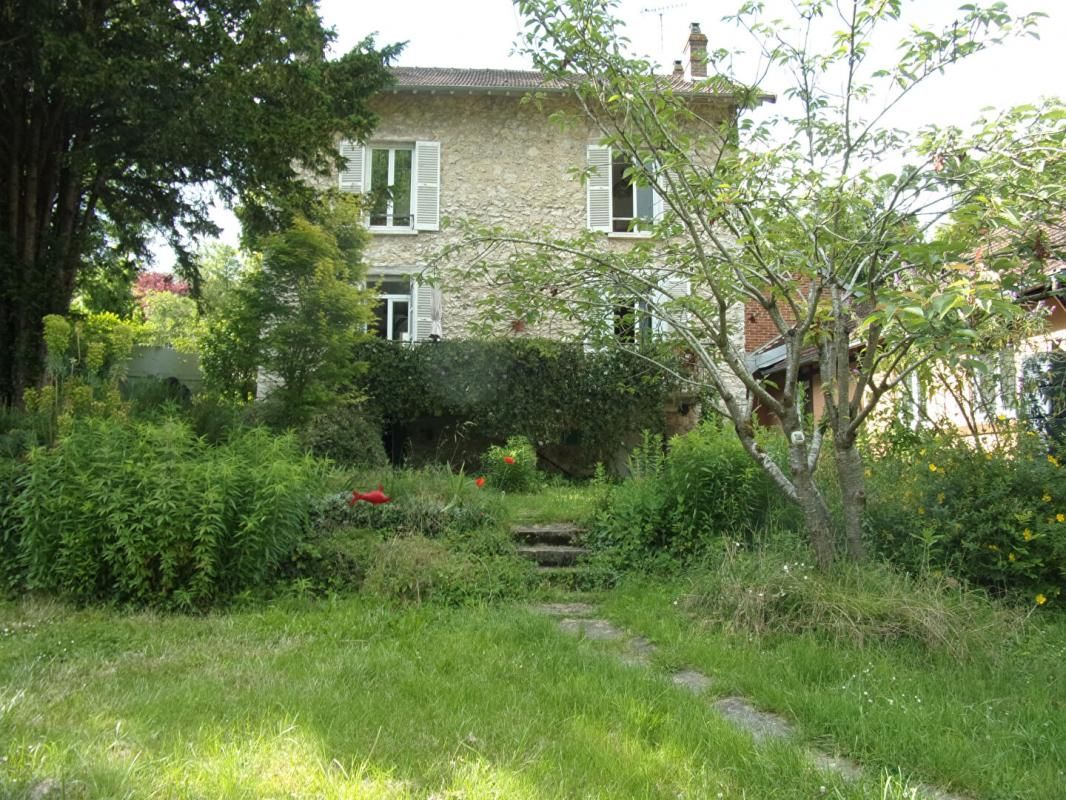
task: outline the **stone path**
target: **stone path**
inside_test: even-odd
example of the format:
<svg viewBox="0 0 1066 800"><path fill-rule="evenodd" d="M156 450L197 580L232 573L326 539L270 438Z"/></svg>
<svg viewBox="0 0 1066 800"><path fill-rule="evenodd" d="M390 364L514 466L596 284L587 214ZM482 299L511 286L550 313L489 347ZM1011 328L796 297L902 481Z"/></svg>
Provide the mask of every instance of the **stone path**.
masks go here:
<svg viewBox="0 0 1066 800"><path fill-rule="evenodd" d="M629 666L649 667L656 649L655 645L643 637L634 635L606 620L595 616L598 610L595 606L585 603L547 603L533 606L531 610L557 618L559 628L569 634L593 641L612 641L622 643L620 659ZM793 728L784 717L758 709L744 697L730 696L714 700L711 705L720 715L738 727L748 732L758 745L773 740L788 740L794 737ZM812 749L807 751L808 757L819 769L837 774L850 781L858 781L864 774L861 765L849 759ZM684 669L671 673L670 680L675 684L697 695L701 695L713 685L713 678L693 669ZM970 800L965 797L922 784L916 784L917 797L923 800Z"/></svg>

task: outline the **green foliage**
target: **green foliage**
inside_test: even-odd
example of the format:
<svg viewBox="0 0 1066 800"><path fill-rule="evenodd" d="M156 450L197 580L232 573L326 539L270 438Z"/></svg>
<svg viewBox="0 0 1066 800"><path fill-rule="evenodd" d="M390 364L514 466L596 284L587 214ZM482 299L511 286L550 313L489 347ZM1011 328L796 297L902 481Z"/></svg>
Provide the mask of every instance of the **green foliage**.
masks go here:
<svg viewBox="0 0 1066 800"><path fill-rule="evenodd" d="M482 460L482 464L488 484L494 488L507 492L529 492L537 489L540 481L537 469L537 456L534 447L525 436L513 436L508 438L505 445L501 447L494 445L489 448Z"/></svg>
<svg viewBox="0 0 1066 800"><path fill-rule="evenodd" d="M312 192L306 173L324 174L337 165L336 137L364 139L377 121L366 100L390 81L387 66L400 47L376 48L369 38L335 59L328 56L335 34L324 27L314 5L301 0L274 0L268 3L222 0L208 4L120 0L98 7L89 2L19 2L0 18L0 41L5 42L0 88L4 97L3 126L12 136L0 173L0 325L0 398L8 403L36 380L40 365L40 318L47 313L67 311L77 274L95 265L92 284L106 289L106 307L123 310L118 288L136 257L146 255L150 237L160 231L179 252L178 269L190 273L194 268L181 243L193 236L217 232L201 192L188 189L212 184L224 198L258 208L271 208Z"/></svg>
<svg viewBox="0 0 1066 800"><path fill-rule="evenodd" d="M18 484L25 471L25 465L20 461L0 454L0 594L4 594L20 585L24 578L24 567L19 546L19 526L15 508L15 502L18 495Z"/></svg>
<svg viewBox="0 0 1066 800"><path fill-rule="evenodd" d="M326 496L315 502L314 527L319 530L334 530L347 527L356 527L436 538L452 533L461 533L496 526L502 518L502 509L498 496L477 490L473 480L461 474L453 475L444 468L392 472L382 479L371 473L348 484L363 492L376 488L377 483L382 483L390 502L378 505L362 502L350 504L350 491Z"/></svg>
<svg viewBox="0 0 1066 800"><path fill-rule="evenodd" d="M329 458L340 465L370 468L383 468L389 463L383 446L380 423L368 416L365 408L361 404L348 402L314 416L300 432L301 440L315 455Z"/></svg>
<svg viewBox="0 0 1066 800"><path fill-rule="evenodd" d="M375 560L367 574L364 587L367 592L389 599L420 603L428 600L455 605L511 600L524 596L531 586L533 571L531 564L511 555L482 555L463 551L440 541L417 536L392 538L380 544Z"/></svg>
<svg viewBox="0 0 1066 800"><path fill-rule="evenodd" d="M566 443L586 453L590 465L619 449L627 433L647 428L661 429L664 404L674 384L664 370L650 367L634 354L620 351L586 352L582 345L535 339L499 339L452 341L409 347L381 340L364 341L356 350L355 358L368 364L356 386L379 409L385 426L401 427L423 417L438 417L464 426L467 433L497 440L521 434L538 446Z"/></svg>
<svg viewBox="0 0 1066 800"><path fill-rule="evenodd" d="M758 531L798 525L795 509L766 474L749 459L736 436L722 423L708 420L689 433L672 438L665 452L661 438L645 433L642 444L630 457L632 476L617 486L611 487L590 531L589 542L598 549L606 551L619 568L655 566L667 558L688 560L705 553L722 539L751 541Z"/></svg>
<svg viewBox="0 0 1066 800"><path fill-rule="evenodd" d="M76 416L95 415L122 415L126 410L120 395L119 387L135 343L142 333L142 325L132 320L121 319L114 314L105 312L72 320L52 313L42 320L46 350L46 381L40 388L30 388L25 391L23 401L39 439L47 444L53 442L63 426Z"/></svg>
<svg viewBox="0 0 1066 800"><path fill-rule="evenodd" d="M728 544L723 555L697 576L685 600L687 608L708 621L729 631L758 636L776 633L811 633L859 646L888 641L909 640L931 650L943 650L957 657L980 654L1013 631L1019 620L1019 614L995 607L981 593L962 589L958 583L928 576L908 577L885 567L839 565L831 574L818 574L802 547L787 548L779 546L751 551Z"/></svg>
<svg viewBox="0 0 1066 800"><path fill-rule="evenodd" d="M141 312L144 318L143 341L149 345L159 347L171 347L182 352L196 352L203 327L196 301L190 297L168 291L148 291L139 301Z"/></svg>
<svg viewBox="0 0 1066 800"><path fill-rule="evenodd" d="M320 206L318 222L298 216L286 230L262 238L262 263L244 273L227 307L214 319L205 338L202 365L207 387L218 394L245 399L259 368L269 377L271 406L265 410L279 427L306 422L315 412L335 404L339 390L353 380L361 365L351 355L372 317L373 292L358 286L366 272L359 259L367 235L350 220L359 218L357 201L339 196L330 204Z"/></svg>
<svg viewBox="0 0 1066 800"><path fill-rule="evenodd" d="M291 555L281 567L283 579L291 585L303 587L316 593L358 591L362 585L369 565L373 563L381 537L380 532L355 528L342 528L334 530L316 530L296 545Z"/></svg>
<svg viewBox="0 0 1066 800"><path fill-rule="evenodd" d="M81 602L119 602L185 609L206 608L242 592L263 587L305 535L320 470L315 462L301 453L292 437L276 437L261 429L242 430L221 446L211 447L195 437L186 425L176 422L130 424L102 419L77 422L53 449L33 451L14 506L20 534L20 552L26 563L26 586Z"/></svg>
<svg viewBox="0 0 1066 800"><path fill-rule="evenodd" d="M1048 455L1040 438L1031 432L1020 432L1016 441L976 449L973 443L957 436L919 436L906 448L898 446L879 458L870 480L867 524L873 544L883 556L917 573L932 568L1001 592L1010 592L1031 603L1038 595L1050 602L1061 597L1066 585L1066 476L1056 457Z"/></svg>

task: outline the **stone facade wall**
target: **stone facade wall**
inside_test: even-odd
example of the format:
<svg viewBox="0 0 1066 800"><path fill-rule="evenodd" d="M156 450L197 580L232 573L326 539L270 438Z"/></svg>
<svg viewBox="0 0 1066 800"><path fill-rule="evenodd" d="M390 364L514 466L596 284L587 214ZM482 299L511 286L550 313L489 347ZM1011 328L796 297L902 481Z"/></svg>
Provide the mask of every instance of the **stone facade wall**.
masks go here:
<svg viewBox="0 0 1066 800"><path fill-rule="evenodd" d="M440 204L442 221L465 219L518 231L548 225L563 236L575 235L585 228L585 186L568 171L584 165L586 144L596 141L590 129L582 126L563 133L548 120L548 112L522 100L521 92L507 95L400 93L381 95L373 104L381 119L371 142L439 141L441 145ZM375 233L366 255L371 270L422 270L440 250L461 240L458 228L444 224L439 232L397 233ZM450 338L469 336L475 301L485 290L472 287L466 292L447 285L444 294L443 336Z"/></svg>
<svg viewBox="0 0 1066 800"><path fill-rule="evenodd" d="M523 93L418 92L398 91L380 95L372 104L381 119L370 143L412 143L419 139L441 143L440 204L442 223L463 219L520 232L547 225L560 237L576 236L586 229L586 189L573 170L585 168L587 145L597 143L599 136L588 123L578 123L564 130L548 119L553 111L579 112L575 101L563 96L549 96L544 108L523 100ZM442 249L461 241L459 228L444 224L439 232L375 233L365 256L371 271L422 271ZM445 285L443 331L446 338L470 336L478 300L489 288ZM614 235L608 240L612 248L629 248L633 239ZM549 336L559 331L544 326L524 333ZM504 326L499 333L512 332Z"/></svg>

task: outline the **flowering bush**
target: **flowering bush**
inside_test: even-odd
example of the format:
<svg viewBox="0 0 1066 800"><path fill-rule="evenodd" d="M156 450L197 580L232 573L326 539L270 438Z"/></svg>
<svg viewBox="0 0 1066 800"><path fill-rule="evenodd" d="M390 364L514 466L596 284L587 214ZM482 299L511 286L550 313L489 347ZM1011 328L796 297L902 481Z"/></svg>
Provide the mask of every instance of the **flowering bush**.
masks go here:
<svg viewBox="0 0 1066 800"><path fill-rule="evenodd" d="M959 437L925 437L877 462L870 479L868 525L875 546L884 556L912 570L944 570L998 591L1019 593L1035 603L1038 596L1046 602L1059 598L1066 587L1066 471L1055 456L1048 455L1040 438L1024 431L1017 441L980 450Z"/></svg>
<svg viewBox="0 0 1066 800"><path fill-rule="evenodd" d="M483 458L486 479L489 485L502 491L525 492L536 490L540 482L536 467L537 461L536 451L528 439L522 436L509 437L503 447L491 446Z"/></svg>

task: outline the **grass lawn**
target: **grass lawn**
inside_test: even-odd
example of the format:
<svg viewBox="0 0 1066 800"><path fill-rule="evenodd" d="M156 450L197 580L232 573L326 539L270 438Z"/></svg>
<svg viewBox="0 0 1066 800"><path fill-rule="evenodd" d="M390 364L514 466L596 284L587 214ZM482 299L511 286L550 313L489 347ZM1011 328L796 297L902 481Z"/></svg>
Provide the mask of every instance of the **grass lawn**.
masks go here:
<svg viewBox="0 0 1066 800"><path fill-rule="evenodd" d="M561 633L551 620L516 607L452 610L439 607L390 608L358 596L329 603L292 602L200 618L70 610L54 604L0 604L0 796L102 798L408 798L881 798L880 785L849 786L808 766L795 746L778 744L759 747L653 670L622 666L609 652Z"/></svg>
<svg viewBox="0 0 1066 800"><path fill-rule="evenodd" d="M1066 616L1041 609L1012 635L962 658L907 642L852 644L810 634L767 634L754 638L707 625L683 610L691 581L632 583L604 597L603 607L610 617L657 642L662 667L691 666L715 677L711 691L721 695L744 694L766 710L779 712L794 720L803 738L827 750L844 753L870 767L890 770L903 765L923 780L983 800L1048 800L1066 797Z"/></svg>

